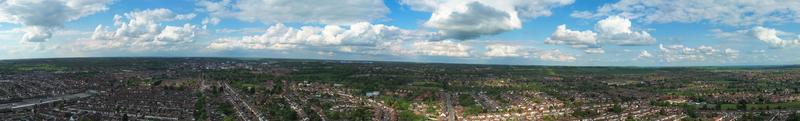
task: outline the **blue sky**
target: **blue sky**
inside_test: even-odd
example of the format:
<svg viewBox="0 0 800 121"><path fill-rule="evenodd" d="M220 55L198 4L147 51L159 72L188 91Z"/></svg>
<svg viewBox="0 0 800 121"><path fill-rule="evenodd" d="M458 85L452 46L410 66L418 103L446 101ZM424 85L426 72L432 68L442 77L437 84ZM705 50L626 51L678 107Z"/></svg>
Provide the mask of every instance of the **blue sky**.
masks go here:
<svg viewBox="0 0 800 121"><path fill-rule="evenodd" d="M686 1L614 0L513 0L503 1L481 0L343 0L336 1L318 0L305 1L289 0L8 0L0 2L0 59L82 57L249 57L327 59L428 62L492 64L595 66L706 66L729 65L783 65L800 63L800 10L798 1L774 0L730 1L726 0Z"/></svg>

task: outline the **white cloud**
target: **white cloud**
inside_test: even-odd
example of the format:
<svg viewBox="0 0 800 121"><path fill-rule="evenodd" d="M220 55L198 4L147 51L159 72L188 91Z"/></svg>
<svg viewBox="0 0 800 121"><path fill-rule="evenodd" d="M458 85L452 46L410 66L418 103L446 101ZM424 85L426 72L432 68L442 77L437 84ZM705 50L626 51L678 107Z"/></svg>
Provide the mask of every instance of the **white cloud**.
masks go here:
<svg viewBox="0 0 800 121"><path fill-rule="evenodd" d="M489 57L528 57L529 53L530 52L525 51L521 46L516 45L496 44L493 44L486 46L487 51L483 54Z"/></svg>
<svg viewBox="0 0 800 121"><path fill-rule="evenodd" d="M597 34L589 30L581 31L568 30L564 24L558 26L556 30L552 34L552 35L544 40L544 44L565 45L570 46L574 48L584 49L584 52L594 54L598 54L605 53L604 49L602 49L600 44L597 40Z"/></svg>
<svg viewBox="0 0 800 121"><path fill-rule="evenodd" d="M748 29L733 31L728 32L720 29L713 29L709 31L711 32L710 36L716 39L727 41L743 42L746 41L755 40L756 38L752 35L755 35L751 33L752 29Z"/></svg>
<svg viewBox="0 0 800 121"><path fill-rule="evenodd" d="M605 50L602 48L586 48L588 49L584 49L584 52L592 54L601 54L605 53Z"/></svg>
<svg viewBox="0 0 800 121"><path fill-rule="evenodd" d="M359 23L348 26L343 26L329 25L322 27L309 26L295 27L288 27L281 24L277 24L268 28L264 34L251 36L245 36L241 38L225 38L214 41L205 47L212 50L277 50L287 51L296 50L305 50L315 52L334 52L335 54L344 53L375 55L412 56L434 56L457 57L461 58L480 57L472 54L479 53L487 57L522 57L526 58L537 53L543 54L542 57L536 56L535 58L544 58L550 61L558 59L559 60L568 61L575 57L558 52L544 51L540 52L524 49L526 46L521 46L502 44L489 44L479 41L431 40L439 35L435 32L430 32L415 30L406 30L395 27L378 24L362 23ZM473 50L475 46L485 47L487 50Z"/></svg>
<svg viewBox="0 0 800 121"><path fill-rule="evenodd" d="M275 49L280 50L308 46L356 46L375 47L387 42L400 41L423 40L428 40L436 33L418 31L404 30L394 26L390 26L379 24L372 24L364 22L355 24L349 26L349 28L345 28L335 25L328 25L324 27L304 26L299 28L288 27L282 24L277 24L268 28L262 35L246 36L240 39L236 38L225 38L212 42L207 48L220 50L239 49Z"/></svg>
<svg viewBox="0 0 800 121"><path fill-rule="evenodd" d="M592 12L586 11L575 11L569 15L576 18L582 18L586 19L591 18L595 16Z"/></svg>
<svg viewBox="0 0 800 121"><path fill-rule="evenodd" d="M48 43L34 42L22 42L18 45L0 45L0 51L1 49L0 56L1 55L5 56L0 58L6 58L10 59L17 58L46 58L49 56L54 56L49 54L57 53L60 54L59 50L60 50L62 46L57 44L51 45L46 44ZM7 55L3 55L4 52Z"/></svg>
<svg viewBox="0 0 800 121"><path fill-rule="evenodd" d="M537 59L543 61L569 62L573 62L577 60L576 56L564 53L557 49L553 50L540 50L533 48L529 46L524 46L509 44L490 44L486 46L486 50L483 55L486 57L501 57L530 58ZM601 49L597 50L591 49L587 49L587 51L604 51Z"/></svg>
<svg viewBox="0 0 800 121"><path fill-rule="evenodd" d="M615 34L628 33L632 33L631 29L630 31L631 26L631 22L627 19L617 16L611 16L607 18L599 21L598 21L596 25L596 29L600 32L607 34Z"/></svg>
<svg viewBox="0 0 800 121"><path fill-rule="evenodd" d="M687 47L683 45L666 45L668 46L663 45L659 45L660 54L666 62L696 61L722 60L726 60L735 59L739 57L739 51L734 49L728 48L721 50L717 49L713 47L702 45L698 47L694 48L690 47Z"/></svg>
<svg viewBox="0 0 800 121"><path fill-rule="evenodd" d="M559 44L568 45L575 48L594 48L599 47L596 36L597 36L597 34L593 32L588 30L584 31L576 31L567 29L566 27L567 26L562 24L558 26L556 30L552 34L550 37L546 38L544 42L547 44Z"/></svg>
<svg viewBox="0 0 800 121"><path fill-rule="evenodd" d="M12 41L22 37L21 35L23 35L25 33L23 29L19 28L13 28L15 29L1 30L0 31L0 41ZM13 38L15 39L10 39Z"/></svg>
<svg viewBox="0 0 800 121"><path fill-rule="evenodd" d="M708 22L739 26L744 25L753 25L774 22L800 22L800 5L800 1L788 0L674 0L670 1L654 0L621 0L615 3L603 5L591 17L609 16L618 15L637 19L649 23L666 23L673 22L690 23L707 21ZM577 11L571 16L585 18L590 16L584 11Z"/></svg>
<svg viewBox="0 0 800 121"><path fill-rule="evenodd" d="M606 43L610 43L618 45L647 45L654 44L656 40L652 37L646 31L642 31L636 32L631 30L631 21L627 19L617 16L611 16L598 22L595 27L600 34L600 40Z"/></svg>
<svg viewBox="0 0 800 121"><path fill-rule="evenodd" d="M318 51L317 54L323 56L333 56L336 54L334 52L328 51L329 52Z"/></svg>
<svg viewBox="0 0 800 121"><path fill-rule="evenodd" d="M20 41L29 42L43 42L52 37L54 31L59 28L63 27L65 22L73 21L85 16L91 15L101 11L108 10L107 5L113 2L110 0L5 0L0 2L0 22L19 24L24 25L25 33Z"/></svg>
<svg viewBox="0 0 800 121"><path fill-rule="evenodd" d="M338 47L337 51L342 52L351 53L355 52L354 47L350 46L340 46L342 47Z"/></svg>
<svg viewBox="0 0 800 121"><path fill-rule="evenodd" d="M729 48L726 48L723 52L724 55L728 56L728 58L738 58L739 54L740 51L738 50L733 49Z"/></svg>
<svg viewBox="0 0 800 121"><path fill-rule="evenodd" d="M483 35L490 35L521 28L521 23L518 18L502 11L490 7L477 2L467 4L464 12L434 13L429 21L425 25L429 27L436 28L444 31L444 35L460 39L465 39L474 38ZM438 15L440 14L450 14L448 15Z"/></svg>
<svg viewBox="0 0 800 121"><path fill-rule="evenodd" d="M751 31L752 31L752 35L757 39L762 41L768 44L772 48L780 48L790 46L796 46L800 45L800 38L796 38L793 40L786 40L780 37L782 35L790 34L789 33L778 30L772 28L768 28L759 26L758 27L754 27Z"/></svg>
<svg viewBox="0 0 800 121"><path fill-rule="evenodd" d="M461 43L455 42L448 40L443 41L417 41L413 43L411 49L407 51L414 55L437 56L462 57L469 57L470 55L469 50L470 52L471 47Z"/></svg>
<svg viewBox="0 0 800 121"><path fill-rule="evenodd" d="M611 44L623 46L632 46L649 45L655 43L656 39L652 37L645 31L636 32L631 29L631 22L627 19L616 16L612 16L605 19L598 21L594 28L599 32L599 34L590 30L578 31L571 30L566 28L566 25L559 25L552 35L544 41L546 44L567 45L576 48L584 49L584 52L594 54L601 54L606 52L602 47L602 44Z"/></svg>
<svg viewBox="0 0 800 121"><path fill-rule="evenodd" d="M770 48L774 49L778 49L786 47L795 47L800 46L800 36L793 37L794 33L786 32L772 28L765 27L757 26L750 29L746 29L731 31L724 31L720 29L711 29L711 36L717 39L727 41L737 42L741 42L752 41L757 40L766 44Z"/></svg>
<svg viewBox="0 0 800 121"><path fill-rule="evenodd" d="M42 26L29 26L24 28L25 33L22 38L21 40L25 42L42 42L46 41L53 36L52 35L52 34L55 28L46 27Z"/></svg>
<svg viewBox="0 0 800 121"><path fill-rule="evenodd" d="M216 25L220 23L221 21L221 19L216 17L211 17L213 18L205 18L200 22L204 25Z"/></svg>
<svg viewBox="0 0 800 121"><path fill-rule="evenodd" d="M522 28L522 19L531 19L542 16L548 16L552 14L550 9L561 6L572 4L574 0L507 0L503 1L483 0L463 0L459 1L451 0L404 0L400 3L410 6L414 10L420 11L433 12L430 18L425 24L425 26L437 29L442 33L448 37L458 39L470 39L478 37L482 35L491 35Z"/></svg>
<svg viewBox="0 0 800 121"><path fill-rule="evenodd" d="M269 27L263 35L247 36L240 38L225 38L214 41L206 47L215 50L256 49L285 50L291 49L302 48L309 50L320 50L338 52L365 54L386 54L384 55L414 56L418 55L429 56L470 57L469 50L472 48L463 43L450 40L436 41L428 41L432 38L436 37L436 33L432 32L405 30L397 27L363 22L347 26L328 25L323 27L305 26L297 28L289 27L279 24Z"/></svg>
<svg viewBox="0 0 800 121"><path fill-rule="evenodd" d="M184 44L191 43L198 32L201 29L195 25L187 24L180 26L161 26L161 22L193 19L194 14L176 14L167 9L149 9L147 10L137 11L125 13L124 17L116 14L114 18L116 30L110 31L108 26L98 25L91 37L85 40L79 45L87 46L88 49L126 48L139 51L143 50L164 49L177 49L182 48ZM122 19L128 19L127 23Z"/></svg>
<svg viewBox="0 0 800 121"><path fill-rule="evenodd" d="M266 23L312 23L335 24L351 24L361 22L366 22L384 18L385 14L389 13L389 9L385 5L382 0L314 0L308 1L286 0L244 0L234 1L228 0L214 1L202 0L196 5L203 7L214 17L230 17L248 21L258 21Z"/></svg>
<svg viewBox="0 0 800 121"><path fill-rule="evenodd" d="M638 56L637 58L649 58L654 56L646 50L642 50Z"/></svg>
<svg viewBox="0 0 800 121"><path fill-rule="evenodd" d="M535 53L536 57L541 60L545 61L549 61L568 62L573 62L577 60L578 59L574 56L563 53L558 50L553 50L549 51L540 51Z"/></svg>
<svg viewBox="0 0 800 121"><path fill-rule="evenodd" d="M264 28L261 28L254 27L250 28L243 28L231 29L227 28L217 29L216 32L219 33L229 33L246 34L244 35L251 34L255 34L262 33L264 32Z"/></svg>
<svg viewBox="0 0 800 121"><path fill-rule="evenodd" d="M154 42L163 42L174 43L189 42L193 41L191 40L195 35L196 27L192 25L188 24L183 24L185 25L181 27L175 26L168 26L164 27L160 33L155 37Z"/></svg>
<svg viewBox="0 0 800 121"><path fill-rule="evenodd" d="M755 53L760 54L766 53L766 50L762 49L757 49L759 50L752 50L751 53Z"/></svg>

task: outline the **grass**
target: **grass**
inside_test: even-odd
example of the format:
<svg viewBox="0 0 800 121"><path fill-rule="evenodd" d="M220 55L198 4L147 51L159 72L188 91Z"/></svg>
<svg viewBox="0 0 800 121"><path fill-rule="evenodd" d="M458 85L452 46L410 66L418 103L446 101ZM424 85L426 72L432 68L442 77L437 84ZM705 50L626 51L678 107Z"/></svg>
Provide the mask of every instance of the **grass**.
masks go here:
<svg viewBox="0 0 800 121"><path fill-rule="evenodd" d="M37 64L33 65L21 65L17 66L17 70L22 71L52 71L62 71L67 69L66 67L54 66L56 65L48 64Z"/></svg>
<svg viewBox="0 0 800 121"><path fill-rule="evenodd" d="M234 88L241 90L254 90L262 88L261 86L251 82L235 81L233 81L231 85Z"/></svg>
<svg viewBox="0 0 800 121"><path fill-rule="evenodd" d="M736 104L721 104L720 108L723 110L736 110L737 107Z"/></svg>
<svg viewBox="0 0 800 121"><path fill-rule="evenodd" d="M467 106L478 105L476 101L475 103L474 97L473 99L470 95L466 94L462 94L458 96L458 101L459 105L463 106Z"/></svg>

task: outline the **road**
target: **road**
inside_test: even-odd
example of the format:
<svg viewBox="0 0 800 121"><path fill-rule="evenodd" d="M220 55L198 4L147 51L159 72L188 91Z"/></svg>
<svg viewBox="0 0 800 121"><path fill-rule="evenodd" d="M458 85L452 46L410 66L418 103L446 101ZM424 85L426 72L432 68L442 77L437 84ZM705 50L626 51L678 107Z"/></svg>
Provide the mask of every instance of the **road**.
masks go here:
<svg viewBox="0 0 800 121"><path fill-rule="evenodd" d="M445 110L447 114L446 115L446 119L449 121L455 121L455 112L453 106L451 94L446 92L444 93L445 97L445 104L444 104L446 108Z"/></svg>
<svg viewBox="0 0 800 121"><path fill-rule="evenodd" d="M316 105L312 105L311 108L313 110L318 114L316 115L319 115L321 121L327 121L328 118L327 117L324 112L324 110L320 107Z"/></svg>
<svg viewBox="0 0 800 121"><path fill-rule="evenodd" d="M296 103L301 101L294 95L293 91L294 87L286 81L282 81L284 86L282 95L287 103L289 104L290 108L294 110L298 115L301 121L307 121L311 119L307 116L307 115L303 109L303 105Z"/></svg>
<svg viewBox="0 0 800 121"><path fill-rule="evenodd" d="M92 90L90 90L85 92L73 94L54 97L37 98L27 99L17 102L12 103L0 104L0 110L21 108L38 105L56 102L65 100L69 100L88 97L93 96L96 92Z"/></svg>
<svg viewBox="0 0 800 121"><path fill-rule="evenodd" d="M295 98L294 94L288 93L284 98L286 101L290 106L298 115L301 119L301 121L306 121L310 120L305 112L302 108L302 105L299 104L295 101L300 101L293 98Z"/></svg>
<svg viewBox="0 0 800 121"><path fill-rule="evenodd" d="M253 115L260 121L267 121L265 117L258 111L253 109L249 104L249 103L244 100L242 100L239 94L234 90L226 83L223 83L223 85L226 89L225 91L233 97L231 97L227 98L235 105L243 105L240 107L244 107L251 112L248 112ZM242 117L242 115L243 114L239 113L240 117Z"/></svg>

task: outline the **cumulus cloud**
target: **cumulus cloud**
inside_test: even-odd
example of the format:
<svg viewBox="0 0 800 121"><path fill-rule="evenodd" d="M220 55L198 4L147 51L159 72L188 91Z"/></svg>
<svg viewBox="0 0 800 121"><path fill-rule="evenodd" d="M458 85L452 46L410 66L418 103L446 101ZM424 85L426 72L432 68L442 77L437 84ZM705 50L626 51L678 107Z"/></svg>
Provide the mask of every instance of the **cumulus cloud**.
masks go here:
<svg viewBox="0 0 800 121"><path fill-rule="evenodd" d="M605 49L601 48L586 48L588 49L584 49L584 52L592 54L601 54L605 53Z"/></svg>
<svg viewBox="0 0 800 121"><path fill-rule="evenodd" d="M563 25L563 24L558 26L556 30L552 34L550 37L546 38L544 42L547 44L559 44L568 45L575 48L595 48L599 46L596 38L597 34L593 32L588 30L584 31L577 31L571 30L566 28L566 25Z"/></svg>
<svg viewBox="0 0 800 121"><path fill-rule="evenodd" d="M266 49L281 50L307 46L358 46L375 47L386 42L420 40L428 40L428 38L433 37L435 33L408 30L404 30L394 26L390 26L379 24L372 24L364 22L351 25L347 28L335 25L328 25L324 27L306 26L298 28L288 27L282 24L277 24L268 28L262 35L248 36L240 38L225 38L212 42L207 48L219 50L242 49Z"/></svg>
<svg viewBox="0 0 800 121"><path fill-rule="evenodd" d="M576 18L582 18L587 19L591 18L595 16L592 12L586 11L575 11L569 15Z"/></svg>
<svg viewBox="0 0 800 121"><path fill-rule="evenodd" d="M636 57L639 58L649 58L654 56L649 52L646 50L642 50L638 56Z"/></svg>
<svg viewBox="0 0 800 121"><path fill-rule="evenodd" d="M560 52L560 50L553 50L549 51L540 51L535 53L536 57L541 60L545 61L549 61L568 62L573 62L578 59L575 56L567 54Z"/></svg>
<svg viewBox="0 0 800 121"><path fill-rule="evenodd" d="M318 51L317 54L323 56L333 56L336 54L334 52L328 51L329 52Z"/></svg>
<svg viewBox="0 0 800 121"><path fill-rule="evenodd" d="M666 62L696 61L720 60L735 59L739 57L739 51L734 49L728 48L722 50L709 46L702 45L694 48L683 45L666 45L668 46L663 45L659 45L660 54Z"/></svg>
<svg viewBox="0 0 800 121"><path fill-rule="evenodd" d="M487 51L484 54L485 56L490 57L524 57L528 58L529 52L524 50L521 46L516 45L496 44L493 44L486 46Z"/></svg>
<svg viewBox="0 0 800 121"><path fill-rule="evenodd" d="M461 57L469 57L470 55L469 50L470 52L471 47L461 43L448 40L444 41L417 41L413 43L411 49L406 51L406 53L410 53L412 55L437 56Z"/></svg>
<svg viewBox="0 0 800 121"><path fill-rule="evenodd" d="M618 45L647 45L654 44L656 40L652 37L646 31L642 31L636 32L631 30L631 21L627 19L617 16L611 16L607 18L599 21L598 22L595 27L599 31L601 40L607 43L610 43Z"/></svg>
<svg viewBox="0 0 800 121"><path fill-rule="evenodd" d="M730 41L741 42L753 40L756 40L751 32L753 30L751 29L747 29L732 31L724 31L720 29L711 29L710 32L711 32L710 36L714 38L719 40Z"/></svg>
<svg viewBox="0 0 800 121"><path fill-rule="evenodd" d="M43 42L52 37L54 31L64 26L64 23L76 20L82 17L94 14L98 12L108 10L107 5L113 2L110 0L5 0L0 2L0 22L19 24L23 24L25 33L20 41L27 42Z"/></svg>
<svg viewBox="0 0 800 121"><path fill-rule="evenodd" d="M286 26L282 24L277 24L268 28L264 34L239 38L225 38L217 40L208 45L207 48L215 50L255 49L284 50L300 48L317 49L322 49L326 51L331 51L362 54L378 54L408 56L437 56L460 57L467 57L471 56L469 52L471 47L463 43L450 40L434 41L429 41L436 36L436 32L429 32L399 29L398 27L379 24L372 24L363 22L347 26L328 25L323 27L307 26L296 28Z"/></svg>
<svg viewBox="0 0 800 121"><path fill-rule="evenodd" d="M462 39L470 39L478 37L482 35L492 35L521 28L523 19L531 19L542 16L548 16L552 14L550 9L561 6L572 4L574 0L507 0L503 1L481 0L462 0L458 1L452 0L402 0L402 4L410 6L413 10L429 12L433 12L430 18L425 24L425 26L437 29L449 38Z"/></svg>
<svg viewBox="0 0 800 121"><path fill-rule="evenodd" d="M483 55L486 57L490 57L517 58L528 58L535 59L543 61L568 62L573 62L578 59L573 55L568 54L556 49L554 50L540 50L526 46L515 45L507 44L490 44L486 46L486 50ZM590 50L593 51L598 51L596 50Z"/></svg>
<svg viewBox="0 0 800 121"><path fill-rule="evenodd" d="M738 26L747 25L754 25L772 22L793 22L795 23L800 22L800 8L796 7L800 5L800 1L784 0L675 0L671 1L649 0L620 0L619 2L604 5L596 10L593 15L588 15L589 11L576 11L571 16L583 18L619 15L637 19L649 23L666 23L673 22L690 23L707 21L707 22Z"/></svg>
<svg viewBox="0 0 800 121"><path fill-rule="evenodd" d="M475 38L481 35L492 35L511 30L521 28L521 21L516 17L512 17L509 14L482 4L478 2L473 2L466 5L465 11L461 12L439 13L435 13L425 25L431 27L443 30L445 36L446 35L458 39L464 39ZM446 16L437 14L451 14Z"/></svg>
<svg viewBox="0 0 800 121"><path fill-rule="evenodd" d="M590 30L580 31L571 30L566 28L566 25L559 25L552 35L544 41L546 44L567 45L576 48L584 49L585 53L600 54L606 52L601 48L602 44L611 44L623 46L632 46L649 45L655 43L655 38L651 37L648 32L642 31L638 32L631 30L631 22L627 19L617 16L612 16L605 19L598 21L594 28L600 33L596 33Z"/></svg>
<svg viewBox="0 0 800 121"><path fill-rule="evenodd" d="M176 49L187 43L191 43L200 29L196 25L186 24L179 26L161 26L161 22L175 21L180 20L188 20L193 18L196 14L177 14L168 9L151 9L126 13L123 15L115 15L114 20L116 29L111 31L108 26L98 25L90 38L84 41L84 45L91 49L120 48L126 48L136 50L169 49ZM122 19L127 19L127 22Z"/></svg>
<svg viewBox="0 0 800 121"><path fill-rule="evenodd" d="M567 45L576 48L585 49L584 51L588 53L604 53L604 50L600 46L596 38L597 34L589 30L583 31L576 31L565 28L567 26L562 24L558 26L556 30L552 34L551 36L545 39L544 43L546 44L563 45Z"/></svg>
<svg viewBox="0 0 800 121"><path fill-rule="evenodd" d="M216 25L220 23L221 21L221 19L216 17L211 17L213 18L204 18L201 22L201 24L206 25Z"/></svg>
<svg viewBox="0 0 800 121"><path fill-rule="evenodd" d="M759 26L755 27L751 30L752 32L753 37L766 43L772 48L780 48L788 46L796 46L800 45L800 38L796 38L792 40L786 40L780 37L780 35L784 35L789 34L789 33L778 30L772 28L768 28Z"/></svg>
<svg viewBox="0 0 800 121"><path fill-rule="evenodd" d="M725 55L729 58L738 58L739 56L740 51L735 49L727 48L725 50L724 48L723 54Z"/></svg>
<svg viewBox="0 0 800 121"><path fill-rule="evenodd" d="M711 29L711 36L717 39L728 41L740 42L753 41L757 41L765 43L768 47L774 49L778 49L786 47L793 47L800 46L800 36L793 37L794 33L786 32L772 28L757 26L752 28L732 31L725 31L718 29Z"/></svg>
<svg viewBox="0 0 800 121"><path fill-rule="evenodd" d="M384 18L385 14L389 13L389 9L385 5L382 0L314 0L308 1L286 0L241 0L237 1L225 0L216 1L202 0L196 4L203 8L215 17L234 18L246 21L257 21L267 23L312 23L335 24L350 24Z"/></svg>

